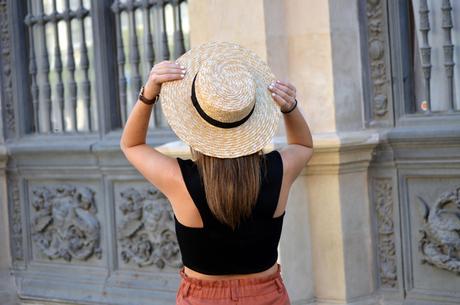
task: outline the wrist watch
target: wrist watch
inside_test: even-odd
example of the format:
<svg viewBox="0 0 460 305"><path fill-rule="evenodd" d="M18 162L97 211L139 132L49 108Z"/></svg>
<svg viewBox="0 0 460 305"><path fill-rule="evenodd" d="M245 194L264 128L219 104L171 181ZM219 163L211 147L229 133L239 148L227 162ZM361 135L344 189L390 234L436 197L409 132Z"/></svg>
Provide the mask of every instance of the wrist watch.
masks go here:
<svg viewBox="0 0 460 305"><path fill-rule="evenodd" d="M144 94L144 92L145 86L143 85L140 90L138 98L140 100L144 103L148 105L153 105L159 99L159 95L158 94L155 98L151 99L146 98L143 94Z"/></svg>

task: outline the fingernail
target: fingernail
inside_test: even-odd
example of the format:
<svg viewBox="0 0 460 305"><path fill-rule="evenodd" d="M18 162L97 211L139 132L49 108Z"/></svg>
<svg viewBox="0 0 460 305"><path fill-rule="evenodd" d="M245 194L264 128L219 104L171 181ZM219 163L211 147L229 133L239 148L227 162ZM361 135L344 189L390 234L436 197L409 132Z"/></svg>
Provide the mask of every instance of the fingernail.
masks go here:
<svg viewBox="0 0 460 305"><path fill-rule="evenodd" d="M276 94L274 93L272 93L272 96L276 96Z"/></svg>
<svg viewBox="0 0 460 305"><path fill-rule="evenodd" d="M269 85L269 88L272 89L273 89L273 85Z"/></svg>
<svg viewBox="0 0 460 305"><path fill-rule="evenodd" d="M183 69L185 69L185 66L181 65L180 67Z"/></svg>
<svg viewBox="0 0 460 305"><path fill-rule="evenodd" d="M184 74L181 74L182 79L184 76Z"/></svg>
<svg viewBox="0 0 460 305"><path fill-rule="evenodd" d="M278 83L280 83L280 80L275 81Z"/></svg>

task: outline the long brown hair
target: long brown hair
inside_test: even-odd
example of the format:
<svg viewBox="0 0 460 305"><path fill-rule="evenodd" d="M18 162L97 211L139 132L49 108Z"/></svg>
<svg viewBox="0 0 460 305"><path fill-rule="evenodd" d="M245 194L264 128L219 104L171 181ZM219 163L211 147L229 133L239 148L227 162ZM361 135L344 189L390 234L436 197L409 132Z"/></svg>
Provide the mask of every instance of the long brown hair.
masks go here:
<svg viewBox="0 0 460 305"><path fill-rule="evenodd" d="M249 217L253 208L257 201L263 177L261 175L261 162L266 168L265 156L262 150L249 155L233 158L218 158L206 155L189 147L193 158L196 162L198 169L204 185L207 202L211 211L219 221L227 225L234 231L241 222Z"/></svg>

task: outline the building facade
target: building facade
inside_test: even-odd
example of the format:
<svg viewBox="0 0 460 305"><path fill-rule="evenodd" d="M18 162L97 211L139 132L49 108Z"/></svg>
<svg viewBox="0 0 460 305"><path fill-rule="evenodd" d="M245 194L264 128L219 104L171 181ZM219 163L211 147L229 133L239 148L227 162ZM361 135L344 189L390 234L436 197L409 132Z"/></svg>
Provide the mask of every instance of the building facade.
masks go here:
<svg viewBox="0 0 460 305"><path fill-rule="evenodd" d="M268 63L277 77L295 84L299 106L312 130L315 154L295 182L290 193L279 250L282 273L293 304L418 304L460 304L460 117L459 80L460 2L452 0L141 0L0 0L0 174L0 304L173 304L179 281L180 253L175 236L172 214L168 201L129 164L118 147L122 129L139 90L153 64L165 59L173 60L192 47L211 41L232 41L252 49ZM165 121L160 106L154 106L147 143L172 156L189 157L189 148L178 140ZM286 145L283 122L268 150Z"/></svg>

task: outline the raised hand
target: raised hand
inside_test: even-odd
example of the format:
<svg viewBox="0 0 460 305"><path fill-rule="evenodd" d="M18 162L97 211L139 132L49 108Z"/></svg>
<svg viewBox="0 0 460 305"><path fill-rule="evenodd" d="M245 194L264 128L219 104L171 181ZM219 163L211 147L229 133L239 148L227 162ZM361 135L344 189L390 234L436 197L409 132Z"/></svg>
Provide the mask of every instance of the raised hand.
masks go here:
<svg viewBox="0 0 460 305"><path fill-rule="evenodd" d="M271 92L272 96L275 101L280 106L280 110L283 112L290 110L294 106L296 97L296 88L291 83L278 80L277 81L269 85L268 88Z"/></svg>
<svg viewBox="0 0 460 305"><path fill-rule="evenodd" d="M172 61L165 60L154 65L150 71L148 79L144 90L144 94L148 99L152 99L157 96L160 92L162 82L163 83L169 81L182 79L185 76L186 68Z"/></svg>

